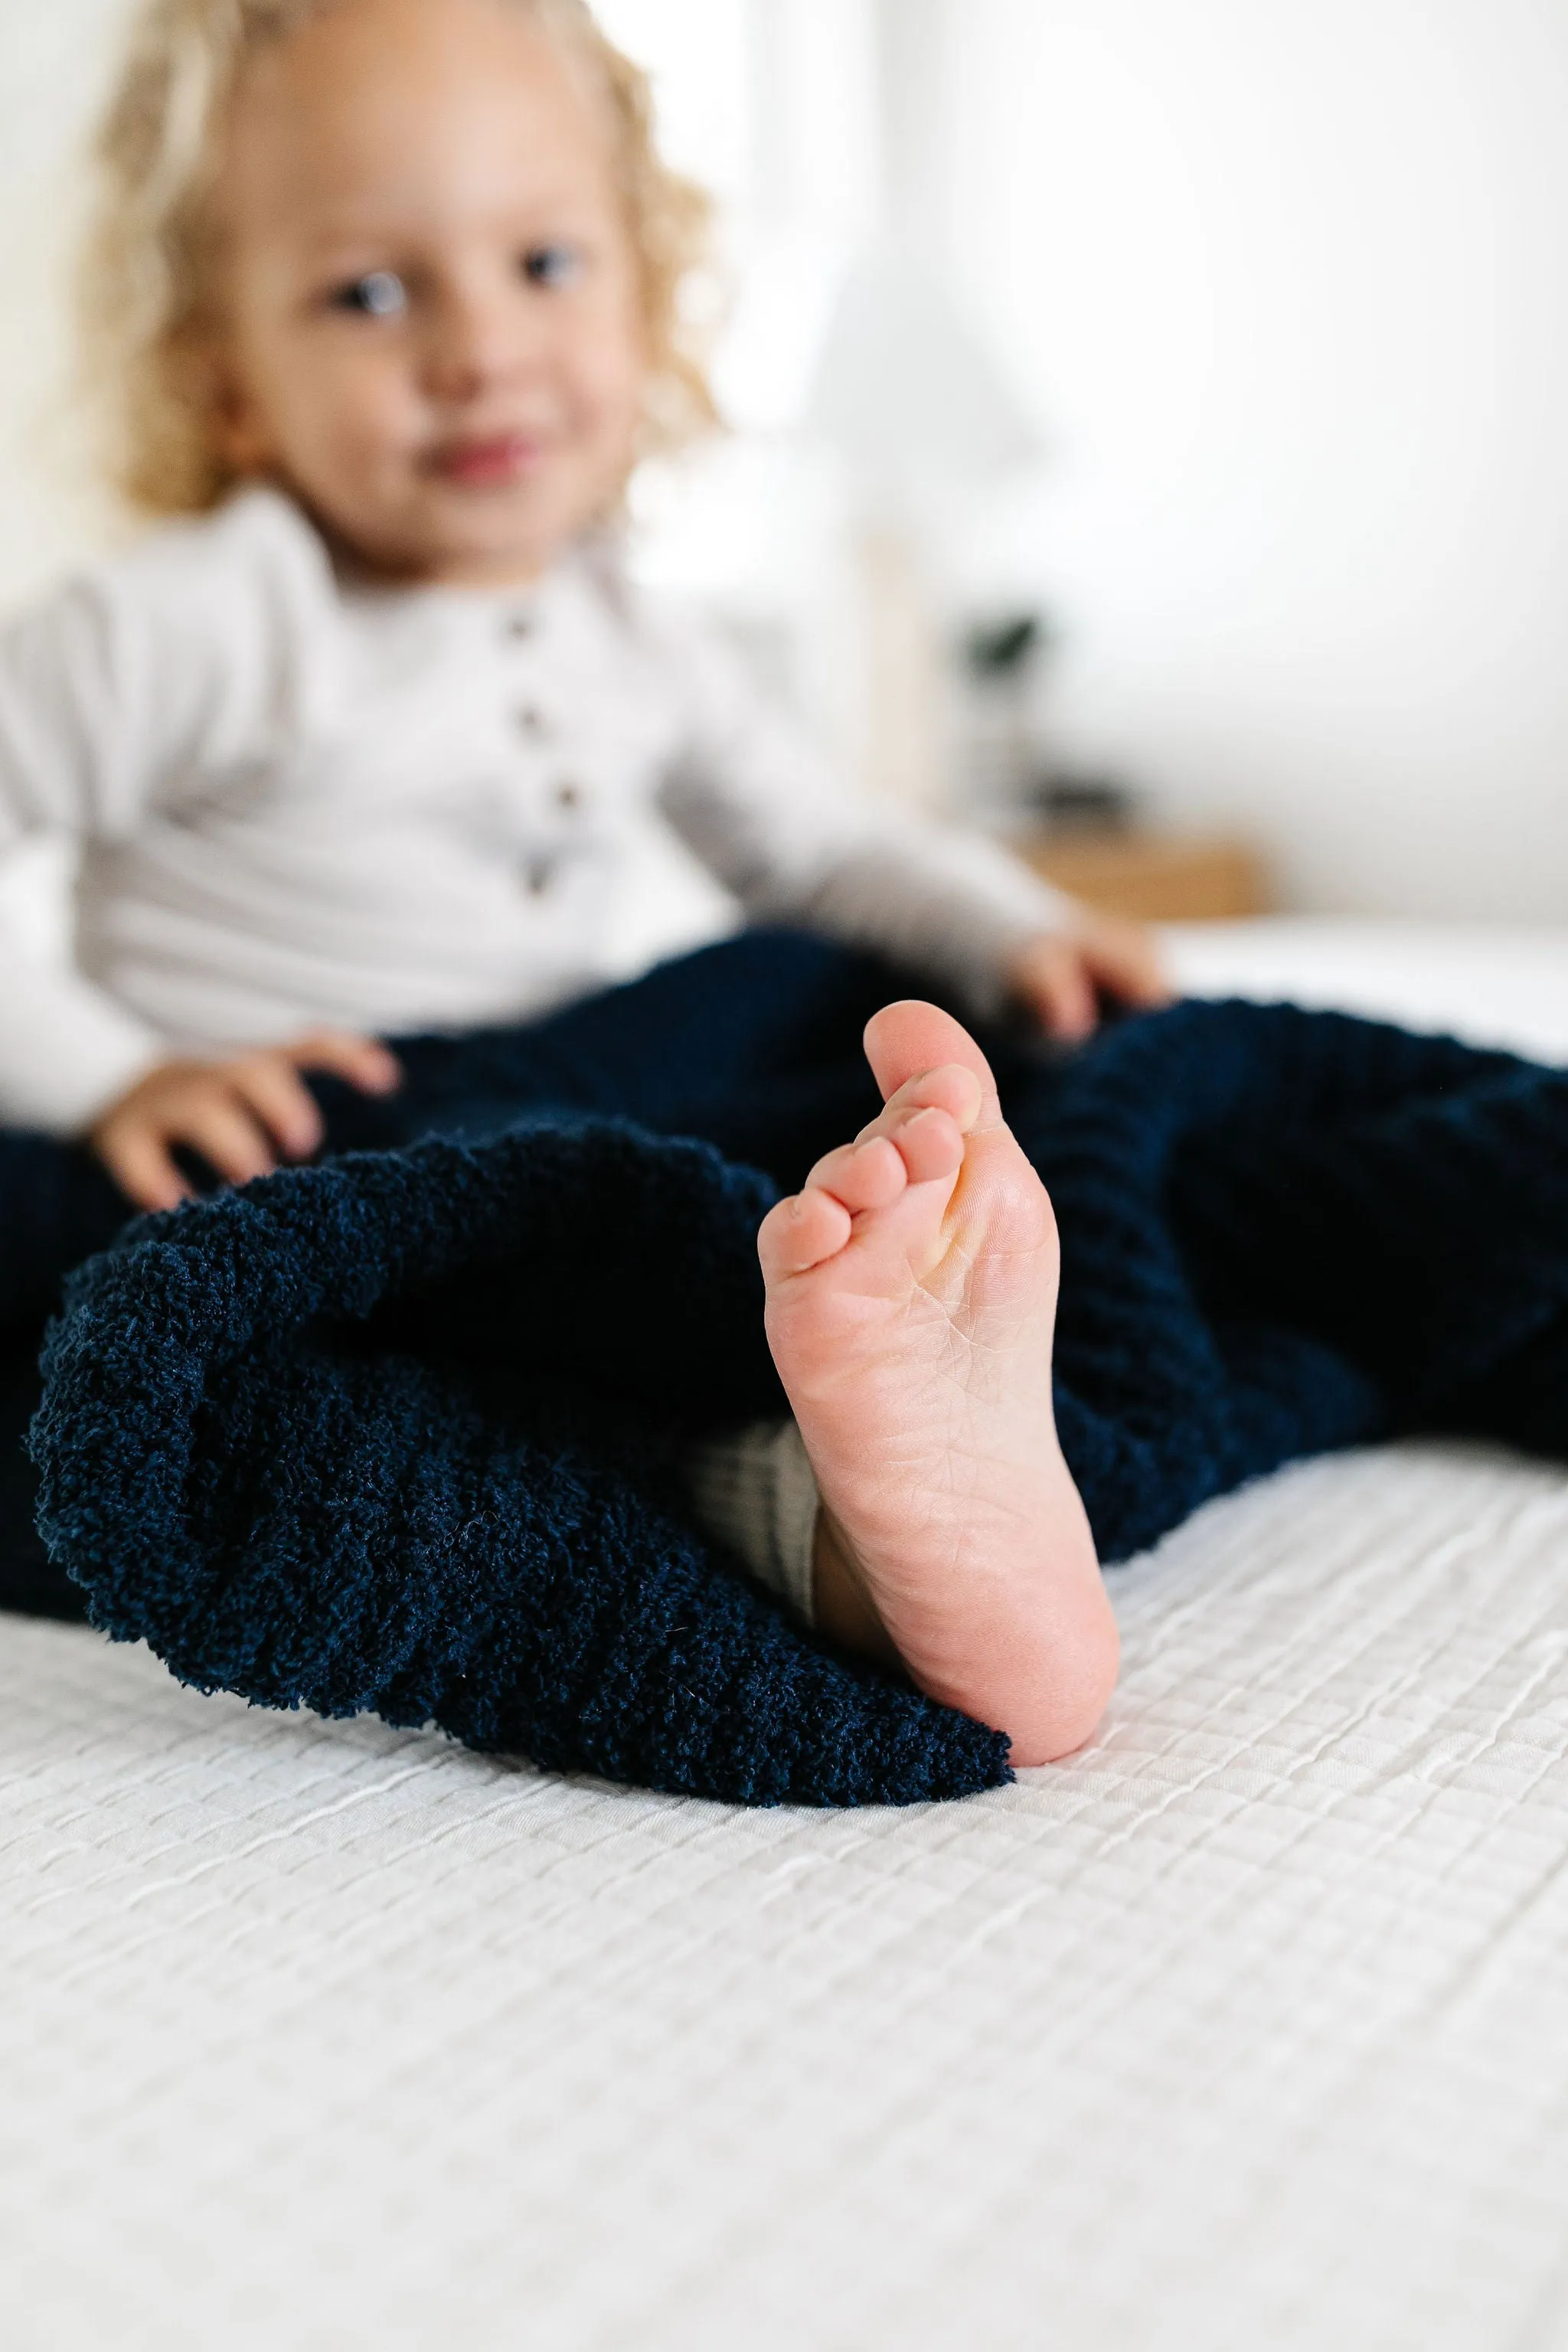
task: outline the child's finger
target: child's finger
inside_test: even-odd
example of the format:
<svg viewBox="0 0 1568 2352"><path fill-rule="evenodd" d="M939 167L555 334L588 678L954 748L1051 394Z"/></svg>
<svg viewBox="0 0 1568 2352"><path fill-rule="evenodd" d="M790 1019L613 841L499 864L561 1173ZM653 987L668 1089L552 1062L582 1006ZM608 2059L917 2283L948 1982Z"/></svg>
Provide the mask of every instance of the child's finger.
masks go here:
<svg viewBox="0 0 1568 2352"><path fill-rule="evenodd" d="M265 1131L235 1097L206 1101L184 1113L174 1132L177 1139L197 1150L217 1174L235 1185L241 1185L274 1171L277 1160Z"/></svg>
<svg viewBox="0 0 1568 2352"><path fill-rule="evenodd" d="M150 1213L172 1210L193 1197L192 1190L179 1171L162 1139L142 1128L122 1131L111 1128L98 1139L98 1154L116 1184L138 1209Z"/></svg>
<svg viewBox="0 0 1568 2352"><path fill-rule="evenodd" d="M1084 943L1084 954L1094 979L1119 1001L1131 1006L1152 1009L1173 1003L1175 993L1153 943L1140 934L1098 936Z"/></svg>
<svg viewBox="0 0 1568 2352"><path fill-rule="evenodd" d="M1060 950L1038 957L1030 973L1030 990L1036 1011L1049 1034L1073 1044L1090 1035L1098 1024L1099 1010L1089 971L1078 946L1065 941L1052 944Z"/></svg>
<svg viewBox="0 0 1568 2352"><path fill-rule="evenodd" d="M397 1059L381 1041L347 1032L324 1030L314 1032L283 1050L297 1068L328 1071L367 1093L389 1093L400 1085L403 1073Z"/></svg>
<svg viewBox="0 0 1568 2352"><path fill-rule="evenodd" d="M317 1105L293 1067L283 1057L270 1055L235 1066L229 1075L234 1089L247 1108L254 1113L287 1159L307 1160L321 1146L325 1126Z"/></svg>

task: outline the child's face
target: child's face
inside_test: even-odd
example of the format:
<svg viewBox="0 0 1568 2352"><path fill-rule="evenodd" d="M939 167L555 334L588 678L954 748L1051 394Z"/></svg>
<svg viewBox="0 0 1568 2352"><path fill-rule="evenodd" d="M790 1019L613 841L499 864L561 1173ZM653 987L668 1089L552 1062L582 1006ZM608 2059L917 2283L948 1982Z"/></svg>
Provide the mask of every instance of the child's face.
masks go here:
<svg viewBox="0 0 1568 2352"><path fill-rule="evenodd" d="M354 556L392 578L477 584L531 577L546 567L616 497L632 461L642 412L645 364L637 268L616 177L610 123L584 71L526 16L491 0L345 0L257 59L238 91L218 188L221 238L216 257L218 428L238 470L281 479Z"/></svg>

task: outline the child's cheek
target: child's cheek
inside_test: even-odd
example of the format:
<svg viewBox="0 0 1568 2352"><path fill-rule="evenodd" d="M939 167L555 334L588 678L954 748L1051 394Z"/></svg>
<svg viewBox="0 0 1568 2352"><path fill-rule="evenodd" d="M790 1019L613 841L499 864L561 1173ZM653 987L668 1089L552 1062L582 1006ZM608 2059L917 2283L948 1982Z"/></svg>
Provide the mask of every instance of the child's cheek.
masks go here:
<svg viewBox="0 0 1568 2352"><path fill-rule="evenodd" d="M368 465L376 470L409 464L416 457L421 441L422 409L413 372L390 339L385 346L362 349L346 361L335 387L336 430L334 436L343 457L358 469Z"/></svg>
<svg viewBox="0 0 1568 2352"><path fill-rule="evenodd" d="M647 372L641 334L626 321L617 320L603 340L588 393L595 427L595 437L614 462L635 447L646 402Z"/></svg>

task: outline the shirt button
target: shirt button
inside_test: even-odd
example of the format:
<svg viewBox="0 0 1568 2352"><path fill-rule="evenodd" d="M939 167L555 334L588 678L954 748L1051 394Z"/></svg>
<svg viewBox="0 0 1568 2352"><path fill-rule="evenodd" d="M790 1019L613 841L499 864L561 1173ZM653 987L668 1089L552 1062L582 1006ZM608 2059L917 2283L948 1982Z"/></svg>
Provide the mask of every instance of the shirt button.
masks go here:
<svg viewBox="0 0 1568 2352"><path fill-rule="evenodd" d="M554 796L555 804L562 812L570 814L579 811L584 803L586 794L582 785L574 780L563 780L555 786Z"/></svg>
<svg viewBox="0 0 1568 2352"><path fill-rule="evenodd" d="M508 614L503 624L505 635L510 639L519 640L526 639L532 635L535 624L531 613L522 609L517 609Z"/></svg>
<svg viewBox="0 0 1568 2352"><path fill-rule="evenodd" d="M549 889L554 876L554 862L549 858L536 857L526 861L523 871L524 885L531 895L541 896Z"/></svg>
<svg viewBox="0 0 1568 2352"><path fill-rule="evenodd" d="M515 714L516 723L524 734L538 740L549 732L549 724L543 713L537 705L526 704L518 709Z"/></svg>

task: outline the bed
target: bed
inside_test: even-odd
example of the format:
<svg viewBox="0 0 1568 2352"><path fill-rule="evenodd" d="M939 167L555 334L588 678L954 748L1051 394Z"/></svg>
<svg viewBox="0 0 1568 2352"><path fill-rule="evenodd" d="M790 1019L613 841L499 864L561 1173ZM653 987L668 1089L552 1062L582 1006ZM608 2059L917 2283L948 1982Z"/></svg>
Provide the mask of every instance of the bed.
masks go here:
<svg viewBox="0 0 1568 2352"><path fill-rule="evenodd" d="M1126 1667L1102 1731L1081 1755L963 1806L846 1814L734 1811L481 1759L433 1737L265 1713L181 1690L153 1658L72 1627L0 1619L0 2274L5 2352L364 2345L644 2352L951 2347L1551 2352L1568 2326L1568 1473L1478 1446L1408 1443L1296 1467L1212 1507L1114 1580ZM1568 1060L1568 937L1266 921L1172 934L1187 986L1361 1007Z"/></svg>

